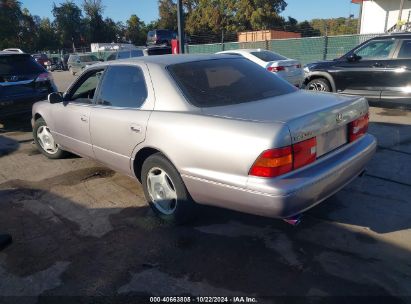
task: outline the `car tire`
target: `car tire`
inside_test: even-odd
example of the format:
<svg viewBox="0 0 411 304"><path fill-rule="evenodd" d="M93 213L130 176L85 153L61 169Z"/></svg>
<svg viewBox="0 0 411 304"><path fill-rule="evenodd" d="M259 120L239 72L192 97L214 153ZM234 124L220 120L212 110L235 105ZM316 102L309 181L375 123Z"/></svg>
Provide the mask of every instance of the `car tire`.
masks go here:
<svg viewBox="0 0 411 304"><path fill-rule="evenodd" d="M52 134L48 128L46 123L43 118L40 118L35 121L33 129L33 135L34 141L38 149L42 154L51 159L57 159L64 158L67 154L67 152L61 149L54 141Z"/></svg>
<svg viewBox="0 0 411 304"><path fill-rule="evenodd" d="M311 80L306 86L306 90L318 91L325 92L331 92L331 86L328 80L327 80L323 78L318 78Z"/></svg>
<svg viewBox="0 0 411 304"><path fill-rule="evenodd" d="M73 70L71 66L69 69L70 74L74 76L76 75L74 74L76 74Z"/></svg>
<svg viewBox="0 0 411 304"><path fill-rule="evenodd" d="M189 194L181 177L177 170L169 160L160 153L156 153L148 157L144 162L142 166L141 176L141 180L145 196L150 206L156 215L165 221L174 224L184 224L193 220L196 216L198 207Z"/></svg>

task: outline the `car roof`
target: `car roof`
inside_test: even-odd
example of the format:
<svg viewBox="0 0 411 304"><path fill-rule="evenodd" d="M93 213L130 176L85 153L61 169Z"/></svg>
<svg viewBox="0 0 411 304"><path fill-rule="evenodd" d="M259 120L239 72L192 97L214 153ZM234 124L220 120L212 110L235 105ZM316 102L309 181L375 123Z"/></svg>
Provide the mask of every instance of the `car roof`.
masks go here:
<svg viewBox="0 0 411 304"><path fill-rule="evenodd" d="M370 40L378 39L403 38L411 38L411 32L398 32L394 33L391 33L378 36L376 37L374 37Z"/></svg>
<svg viewBox="0 0 411 304"><path fill-rule="evenodd" d="M107 65L120 63L125 64L123 63L128 63L133 64L133 63L142 61L146 63L156 64L157 65L166 66L174 64L186 63L191 62L209 60L213 60L225 58L231 59L234 57L230 55L221 56L223 55L209 54L206 55L202 54L182 54L178 55L166 54L168 55L145 56L129 58L118 60L114 62L107 62L102 63L102 65L106 64Z"/></svg>
<svg viewBox="0 0 411 304"><path fill-rule="evenodd" d="M29 55L25 53L21 53L12 51L0 51L0 55L21 55L26 56Z"/></svg>
<svg viewBox="0 0 411 304"><path fill-rule="evenodd" d="M260 52L267 51L269 50L261 49L237 49L235 50L230 50L226 51L218 52L218 54L233 53L247 53Z"/></svg>

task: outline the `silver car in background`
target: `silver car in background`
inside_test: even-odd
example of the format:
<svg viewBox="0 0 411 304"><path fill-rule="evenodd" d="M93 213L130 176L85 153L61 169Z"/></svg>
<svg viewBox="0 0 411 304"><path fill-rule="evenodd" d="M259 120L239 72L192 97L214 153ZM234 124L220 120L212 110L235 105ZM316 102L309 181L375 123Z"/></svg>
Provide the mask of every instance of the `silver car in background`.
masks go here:
<svg viewBox="0 0 411 304"><path fill-rule="evenodd" d="M239 55L244 57L250 60L271 72L275 74L284 79L293 85L297 87L301 87L304 79L304 71L301 64L298 60L288 58L274 52L266 50L258 49L241 49L237 50L232 50L220 52L216 54L224 54Z"/></svg>
<svg viewBox="0 0 411 304"><path fill-rule="evenodd" d="M368 120L368 104L365 99L299 90L266 70L239 56L217 55L166 55L114 61L94 65L85 70L63 95L55 93L49 95L49 100L36 103L33 108L32 119L34 140L39 150L50 159L63 157L67 151L96 160L122 173L138 179L142 184L146 198L156 213L165 220L183 223L195 214L196 203L216 206L269 217L289 218L301 213L329 197L360 175L375 152L376 142L373 136L367 134Z"/></svg>

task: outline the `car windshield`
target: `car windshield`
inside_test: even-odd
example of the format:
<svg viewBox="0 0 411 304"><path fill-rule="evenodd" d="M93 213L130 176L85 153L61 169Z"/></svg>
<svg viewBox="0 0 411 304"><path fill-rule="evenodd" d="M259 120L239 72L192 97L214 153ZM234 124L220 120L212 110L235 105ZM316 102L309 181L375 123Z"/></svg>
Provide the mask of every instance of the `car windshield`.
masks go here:
<svg viewBox="0 0 411 304"><path fill-rule="evenodd" d="M33 58L37 58L46 59L48 58L47 55L43 54L35 54L34 53Z"/></svg>
<svg viewBox="0 0 411 304"><path fill-rule="evenodd" d="M80 56L80 60L83 62L89 62L98 61L98 58L94 55L82 55L84 56Z"/></svg>
<svg viewBox="0 0 411 304"><path fill-rule="evenodd" d="M250 102L290 93L295 91L295 88L249 60L242 58L233 57L229 58L199 61L185 63L168 66L167 68L183 92L190 103L198 107L205 107L222 106Z"/></svg>
<svg viewBox="0 0 411 304"><path fill-rule="evenodd" d="M267 51L257 51L255 52L251 52L251 54L262 60L266 62L283 60L287 60L287 58L281 55L277 54L273 52Z"/></svg>
<svg viewBox="0 0 411 304"><path fill-rule="evenodd" d="M7 75L11 75L32 74L44 72L44 70L39 64L38 65L30 55L15 55L8 55L0 56L0 75L6 76Z"/></svg>

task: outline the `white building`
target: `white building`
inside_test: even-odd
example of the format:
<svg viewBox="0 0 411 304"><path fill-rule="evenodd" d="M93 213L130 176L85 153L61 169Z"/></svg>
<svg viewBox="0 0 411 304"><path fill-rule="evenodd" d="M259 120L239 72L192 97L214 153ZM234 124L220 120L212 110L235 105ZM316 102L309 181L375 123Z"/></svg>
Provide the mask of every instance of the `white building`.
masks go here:
<svg viewBox="0 0 411 304"><path fill-rule="evenodd" d="M360 33L364 34L385 33L396 29L397 24L400 19L401 30L408 28L407 23L411 23L411 0L352 0L353 3L357 3L361 5L360 20Z"/></svg>

